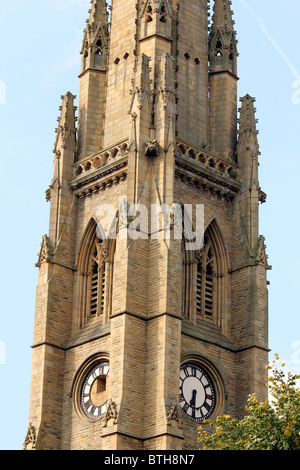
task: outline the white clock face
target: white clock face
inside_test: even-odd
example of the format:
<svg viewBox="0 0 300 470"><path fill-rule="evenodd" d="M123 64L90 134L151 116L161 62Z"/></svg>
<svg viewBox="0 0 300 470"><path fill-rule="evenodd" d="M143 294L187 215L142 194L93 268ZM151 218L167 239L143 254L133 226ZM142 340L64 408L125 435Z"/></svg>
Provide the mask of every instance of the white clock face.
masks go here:
<svg viewBox="0 0 300 470"><path fill-rule="evenodd" d="M81 408L85 416L92 420L100 419L105 413L107 409L107 403L108 399L107 394L106 380L109 373L109 362L103 361L96 364L88 373L84 381L81 389L80 400Z"/></svg>
<svg viewBox="0 0 300 470"><path fill-rule="evenodd" d="M180 377L180 395L179 402L184 412L191 418L199 422L208 419L212 414L215 408L215 390L212 382L208 374L196 364L190 363L186 363L181 366Z"/></svg>

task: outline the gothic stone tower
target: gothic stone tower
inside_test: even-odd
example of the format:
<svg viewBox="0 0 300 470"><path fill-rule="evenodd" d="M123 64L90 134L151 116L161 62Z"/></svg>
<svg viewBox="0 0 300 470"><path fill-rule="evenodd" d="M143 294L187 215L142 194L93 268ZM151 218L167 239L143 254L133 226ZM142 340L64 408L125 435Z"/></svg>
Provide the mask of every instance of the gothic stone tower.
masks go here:
<svg viewBox="0 0 300 470"><path fill-rule="evenodd" d="M47 196L50 206L49 234L43 237L38 263L39 270L34 331L30 421L24 448L47 449L164 450L197 449L197 429L204 419L226 413L241 418L249 394L256 392L260 399L264 399L268 354L267 259L263 237L259 236L258 205L266 200L258 181L258 148L254 101L249 95L242 97L239 120L237 114L237 43L229 0L216 0L211 22L207 0L113 0L110 18L105 0L93 0L83 39L78 119L73 95L69 92L63 97L54 151L54 174ZM203 245L187 249L197 223L195 210L186 222L183 237L174 237L186 205L204 207ZM150 220L152 207L170 208L168 225L161 216L154 226Z"/></svg>

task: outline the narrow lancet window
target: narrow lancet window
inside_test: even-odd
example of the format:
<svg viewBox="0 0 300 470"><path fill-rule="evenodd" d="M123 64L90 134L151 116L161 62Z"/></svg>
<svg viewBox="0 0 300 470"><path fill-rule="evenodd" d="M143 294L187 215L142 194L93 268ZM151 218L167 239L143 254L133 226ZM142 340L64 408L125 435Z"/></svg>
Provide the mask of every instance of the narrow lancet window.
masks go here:
<svg viewBox="0 0 300 470"><path fill-rule="evenodd" d="M105 284L105 260L103 256L102 249L102 243L97 243L92 258L90 278L91 278L91 287L90 316L93 317L98 317L104 313L104 306Z"/></svg>
<svg viewBox="0 0 300 470"><path fill-rule="evenodd" d="M99 278L98 273L98 266L95 262L92 270L91 289L91 299L90 312L92 317L95 317L97 313L98 295L98 282Z"/></svg>
<svg viewBox="0 0 300 470"><path fill-rule="evenodd" d="M198 263L197 268L197 282L196 305L196 309L197 315L207 318L213 318L214 296L214 257L213 252L210 241L206 235L204 246L202 250L201 257Z"/></svg>

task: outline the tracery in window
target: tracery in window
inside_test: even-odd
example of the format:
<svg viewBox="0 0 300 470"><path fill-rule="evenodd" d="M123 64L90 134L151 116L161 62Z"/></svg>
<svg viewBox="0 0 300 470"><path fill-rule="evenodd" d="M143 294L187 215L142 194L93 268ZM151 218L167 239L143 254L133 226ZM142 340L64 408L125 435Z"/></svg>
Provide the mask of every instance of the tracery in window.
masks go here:
<svg viewBox="0 0 300 470"><path fill-rule="evenodd" d="M204 236L204 241L203 246L199 252L189 251L185 249L185 241L183 241L182 248L183 269L182 274L182 311L183 317L189 319L192 323L196 323L198 319L202 319L212 321L222 327L226 324L226 301L228 265L228 258L221 233L215 220L213 220L206 230Z"/></svg>
<svg viewBox="0 0 300 470"><path fill-rule="evenodd" d="M96 52L94 52L98 55L102 55L103 49L103 47L102 40L99 38L96 44Z"/></svg>
<svg viewBox="0 0 300 470"><path fill-rule="evenodd" d="M165 23L167 19L166 18L167 11L164 2L163 2L160 9L160 22Z"/></svg>
<svg viewBox="0 0 300 470"><path fill-rule="evenodd" d="M145 20L146 18L146 23L152 22L153 18L152 17L152 13L153 13L151 5L150 4L147 6Z"/></svg>

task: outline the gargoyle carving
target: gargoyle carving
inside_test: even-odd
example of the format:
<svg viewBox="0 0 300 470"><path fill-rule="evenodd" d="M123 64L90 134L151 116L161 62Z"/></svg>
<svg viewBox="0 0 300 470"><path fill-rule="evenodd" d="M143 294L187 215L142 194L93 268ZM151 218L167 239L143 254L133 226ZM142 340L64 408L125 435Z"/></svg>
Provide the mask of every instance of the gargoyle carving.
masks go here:
<svg viewBox="0 0 300 470"><path fill-rule="evenodd" d="M145 145L145 155L151 157L155 157L159 155L159 148L157 140L152 140L148 139Z"/></svg>

